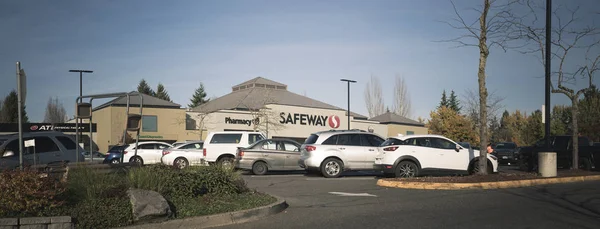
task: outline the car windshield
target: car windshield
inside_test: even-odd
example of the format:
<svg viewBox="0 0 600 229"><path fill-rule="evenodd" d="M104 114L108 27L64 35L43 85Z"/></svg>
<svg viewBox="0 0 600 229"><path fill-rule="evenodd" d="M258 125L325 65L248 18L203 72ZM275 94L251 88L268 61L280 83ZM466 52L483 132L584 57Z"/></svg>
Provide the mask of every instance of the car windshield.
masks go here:
<svg viewBox="0 0 600 229"><path fill-rule="evenodd" d="M269 139L263 139L258 141L257 141L252 144L246 148L248 148L251 149L258 145L259 144L260 144L265 141Z"/></svg>
<svg viewBox="0 0 600 229"><path fill-rule="evenodd" d="M458 144L465 148L470 148L470 144L465 142L458 142Z"/></svg>
<svg viewBox="0 0 600 229"><path fill-rule="evenodd" d="M512 143L500 143L496 144L494 148L497 149L514 149L516 148L516 144Z"/></svg>

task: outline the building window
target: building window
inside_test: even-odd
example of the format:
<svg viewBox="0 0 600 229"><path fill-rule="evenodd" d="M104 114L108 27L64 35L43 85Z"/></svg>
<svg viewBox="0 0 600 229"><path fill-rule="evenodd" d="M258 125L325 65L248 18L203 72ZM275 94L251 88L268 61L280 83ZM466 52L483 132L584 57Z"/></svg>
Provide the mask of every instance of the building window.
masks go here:
<svg viewBox="0 0 600 229"><path fill-rule="evenodd" d="M148 116L144 115L142 118L142 131L145 132L157 132L157 116Z"/></svg>
<svg viewBox="0 0 600 229"><path fill-rule="evenodd" d="M414 131L406 131L406 135L414 135Z"/></svg>
<svg viewBox="0 0 600 229"><path fill-rule="evenodd" d="M199 128L196 120L193 118L188 114L186 114L186 130L198 130Z"/></svg>

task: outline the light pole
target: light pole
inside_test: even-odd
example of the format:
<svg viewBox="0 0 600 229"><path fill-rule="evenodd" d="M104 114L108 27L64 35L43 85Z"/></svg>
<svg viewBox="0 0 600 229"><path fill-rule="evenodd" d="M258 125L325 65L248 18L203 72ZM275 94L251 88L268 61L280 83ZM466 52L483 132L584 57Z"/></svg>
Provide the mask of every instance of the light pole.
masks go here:
<svg viewBox="0 0 600 229"><path fill-rule="evenodd" d="M346 79L341 79L341 81L343 81L347 82L347 88L348 86L347 93L348 94L347 97L348 105L347 116L348 126L348 130L350 130L350 83L356 83L357 81Z"/></svg>
<svg viewBox="0 0 600 229"><path fill-rule="evenodd" d="M552 15L552 0L546 0L546 22L545 59L545 118L545 146L547 150L550 150L550 105L551 99L550 101L551 77L551 38L552 30L551 32L552 25L551 21Z"/></svg>
<svg viewBox="0 0 600 229"><path fill-rule="evenodd" d="M93 73L93 71L89 70L69 70L69 72L78 72L79 74L79 94L80 98L82 95L82 74L85 73ZM78 137L78 141L81 140L83 143L82 136L82 132L80 132ZM80 99L78 102L81 103L83 102L83 99L81 98ZM77 119L77 123L80 123L81 119ZM90 152L90 155L93 155L93 152ZM92 137L93 136L90 136L90 140ZM77 142L77 144L81 144L78 142ZM78 156L77 154L76 156Z"/></svg>

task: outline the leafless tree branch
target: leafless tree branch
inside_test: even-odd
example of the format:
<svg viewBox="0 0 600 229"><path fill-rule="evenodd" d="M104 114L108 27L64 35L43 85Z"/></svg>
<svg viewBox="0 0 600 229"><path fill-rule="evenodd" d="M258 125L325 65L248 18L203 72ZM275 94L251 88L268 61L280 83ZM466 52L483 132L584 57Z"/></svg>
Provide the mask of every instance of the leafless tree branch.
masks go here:
<svg viewBox="0 0 600 229"><path fill-rule="evenodd" d="M383 96L382 95L382 88L380 82L376 76L371 75L370 79L365 86L364 97L368 113L371 118L382 114L385 112Z"/></svg>
<svg viewBox="0 0 600 229"><path fill-rule="evenodd" d="M395 78L394 93L394 98L393 109L395 114L405 117L410 118L412 110L411 109L411 102L407 87L403 77L397 74Z"/></svg>
<svg viewBox="0 0 600 229"><path fill-rule="evenodd" d="M67 116L66 111L63 105L59 102L58 98L54 97L49 99L47 105L45 112L44 121L46 123L56 124L57 123L63 123L67 120Z"/></svg>

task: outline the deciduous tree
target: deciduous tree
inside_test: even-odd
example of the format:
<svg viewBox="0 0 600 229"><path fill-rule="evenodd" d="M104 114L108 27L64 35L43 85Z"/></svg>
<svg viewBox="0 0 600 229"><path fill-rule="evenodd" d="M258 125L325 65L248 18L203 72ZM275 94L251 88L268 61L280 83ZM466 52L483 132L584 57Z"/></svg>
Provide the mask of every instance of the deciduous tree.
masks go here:
<svg viewBox="0 0 600 229"><path fill-rule="evenodd" d="M394 93L393 109L395 114L405 117L410 118L411 114L411 102L407 87L403 77L397 74L395 78Z"/></svg>
<svg viewBox="0 0 600 229"><path fill-rule="evenodd" d="M50 124L61 123L67 121L67 116L66 111L62 103L60 103L57 97L53 97L55 98L49 98L45 112L44 121L46 123L52 123Z"/></svg>
<svg viewBox="0 0 600 229"><path fill-rule="evenodd" d="M579 119L581 123L580 128L580 133L585 136L589 137L592 141L596 142L600 141L600 92L597 87L593 84L592 89L584 93L584 96L579 103Z"/></svg>
<svg viewBox="0 0 600 229"><path fill-rule="evenodd" d="M455 111L447 107L443 106L434 111L431 112L429 122L425 125L428 127L430 134L437 134L445 136L455 141L460 142L479 142L479 140L476 133L472 130L470 121L465 117L459 114Z"/></svg>
<svg viewBox="0 0 600 229"><path fill-rule="evenodd" d="M364 97L368 113L370 117L374 117L380 115L384 113L384 102L382 94L382 90L380 82L376 76L371 75L370 79L365 86Z"/></svg>

